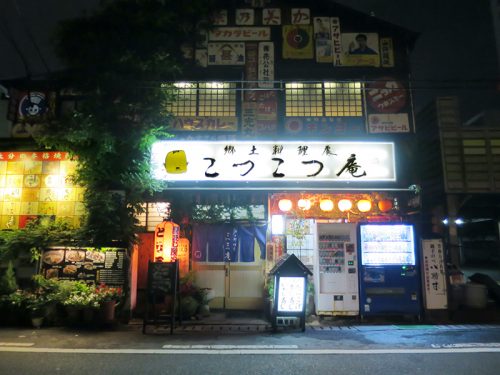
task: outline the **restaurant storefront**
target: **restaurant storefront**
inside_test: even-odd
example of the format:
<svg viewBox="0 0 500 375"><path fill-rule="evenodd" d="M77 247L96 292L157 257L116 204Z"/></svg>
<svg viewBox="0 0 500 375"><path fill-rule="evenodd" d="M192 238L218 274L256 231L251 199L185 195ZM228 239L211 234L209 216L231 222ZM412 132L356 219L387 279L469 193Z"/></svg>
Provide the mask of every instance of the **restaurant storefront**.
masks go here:
<svg viewBox="0 0 500 375"><path fill-rule="evenodd" d="M268 272L284 253L294 254L309 268L318 274L311 279L315 288L316 312L322 315L355 315L359 314L356 225L360 222L400 222L406 219L406 202L412 193L406 188L398 187L395 144L388 142L360 142L226 141L222 142L166 141L154 144L152 154L152 170L156 179L168 181L168 186L159 200L171 202L172 218L180 223L180 237L188 238L190 246L189 257L190 269L195 272L198 286L213 289L214 297L209 305L215 308L260 310L264 305ZM321 307L320 288L320 274L334 274L335 284L340 284L342 291L336 294L353 294L334 307ZM321 258L321 242L329 236L343 237L342 252L334 259ZM150 203L149 236L139 252L152 251L153 226L161 220L154 208L154 203Z"/></svg>

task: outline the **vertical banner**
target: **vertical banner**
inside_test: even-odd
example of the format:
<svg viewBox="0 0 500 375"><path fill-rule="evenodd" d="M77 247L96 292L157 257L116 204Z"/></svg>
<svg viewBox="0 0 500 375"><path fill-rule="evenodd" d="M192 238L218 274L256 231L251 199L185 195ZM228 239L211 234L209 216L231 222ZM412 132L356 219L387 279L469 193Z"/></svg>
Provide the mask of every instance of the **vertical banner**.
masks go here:
<svg viewBox="0 0 500 375"><path fill-rule="evenodd" d="M393 42L392 38L380 38L380 46L381 66L384 67L394 67L394 55Z"/></svg>
<svg viewBox="0 0 500 375"><path fill-rule="evenodd" d="M342 48L341 35L340 22L338 17L331 17L330 20L331 29L332 45L332 57L334 66L342 66Z"/></svg>
<svg viewBox="0 0 500 375"><path fill-rule="evenodd" d="M261 88L274 88L274 42L259 42L258 61L258 79L259 81L258 86Z"/></svg>
<svg viewBox="0 0 500 375"><path fill-rule="evenodd" d="M425 296L425 307L427 310L434 309L447 309L447 289L445 267L445 261L443 243L441 239L430 239L428 240L422 240L421 244L422 250L423 278Z"/></svg>
<svg viewBox="0 0 500 375"><path fill-rule="evenodd" d="M312 59L314 55L312 37L312 26L308 25L285 25L283 28L283 59Z"/></svg>
<svg viewBox="0 0 500 375"><path fill-rule="evenodd" d="M332 39L331 34L330 18L326 17L314 17L314 33L316 52L316 61L319 63L333 63Z"/></svg>

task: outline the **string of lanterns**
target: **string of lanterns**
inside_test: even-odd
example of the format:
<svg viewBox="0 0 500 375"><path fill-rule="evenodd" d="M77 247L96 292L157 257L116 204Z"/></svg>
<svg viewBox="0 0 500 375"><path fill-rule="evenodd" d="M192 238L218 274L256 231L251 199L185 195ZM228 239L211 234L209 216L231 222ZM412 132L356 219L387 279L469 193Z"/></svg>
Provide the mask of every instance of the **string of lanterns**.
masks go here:
<svg viewBox="0 0 500 375"><path fill-rule="evenodd" d="M354 198L344 198L337 200L335 205L335 200L330 198L318 198L313 197L313 199L309 198L301 198L297 200L296 205L297 208L302 211L309 211L317 201L319 204L319 209L324 212L331 212L335 210L335 206L341 212L350 212L355 205L358 211L362 213L366 213L372 211L374 208L374 203L372 200L365 198L358 199ZM278 206L279 210L285 213L291 211L294 207L293 201L289 198L283 198L278 200ZM391 199L380 199L376 204L377 210L384 213L390 211L393 207L393 203Z"/></svg>

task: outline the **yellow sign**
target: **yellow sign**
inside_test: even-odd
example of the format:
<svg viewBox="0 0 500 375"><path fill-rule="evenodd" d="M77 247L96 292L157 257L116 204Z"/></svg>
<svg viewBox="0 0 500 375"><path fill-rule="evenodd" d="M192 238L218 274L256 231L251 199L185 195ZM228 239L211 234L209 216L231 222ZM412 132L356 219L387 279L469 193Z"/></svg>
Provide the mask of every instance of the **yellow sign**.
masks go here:
<svg viewBox="0 0 500 375"><path fill-rule="evenodd" d="M312 59L314 56L313 40L312 36L313 34L311 25L285 25L283 28L283 58L288 59Z"/></svg>

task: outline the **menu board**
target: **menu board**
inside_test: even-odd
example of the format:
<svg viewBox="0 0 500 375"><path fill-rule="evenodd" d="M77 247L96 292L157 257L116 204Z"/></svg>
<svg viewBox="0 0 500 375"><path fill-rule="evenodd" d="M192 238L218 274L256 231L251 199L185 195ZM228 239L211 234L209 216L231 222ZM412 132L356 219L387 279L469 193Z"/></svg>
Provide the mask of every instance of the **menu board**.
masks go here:
<svg viewBox="0 0 500 375"><path fill-rule="evenodd" d="M376 224L362 224L360 228L361 256L363 265L415 265L415 247L413 227L407 224L394 224L390 225Z"/></svg>
<svg viewBox="0 0 500 375"><path fill-rule="evenodd" d="M278 298L279 298L277 310L280 312L298 312L303 311L304 301L304 289L305 277L280 277L279 282L279 289Z"/></svg>
<svg viewBox="0 0 500 375"><path fill-rule="evenodd" d="M425 294L425 303L426 309L447 309L447 291L445 265L444 249L442 239L428 239L421 241L423 261L424 284Z"/></svg>
<svg viewBox="0 0 500 375"><path fill-rule="evenodd" d="M177 267L178 262L150 262L148 269L148 293L153 299L157 299L154 297L162 297L168 295L174 295L175 290L176 278L178 276Z"/></svg>
<svg viewBox="0 0 500 375"><path fill-rule="evenodd" d="M124 262L126 249L120 248L103 248L99 250L92 248L70 247L53 247L47 249L42 252L40 273L47 278L57 278L61 280L81 280L86 282L99 284L103 283L110 286L123 286L125 279L125 275Z"/></svg>

